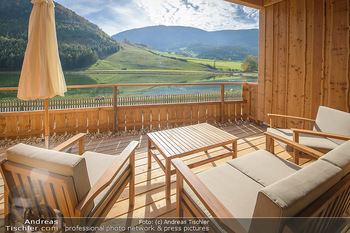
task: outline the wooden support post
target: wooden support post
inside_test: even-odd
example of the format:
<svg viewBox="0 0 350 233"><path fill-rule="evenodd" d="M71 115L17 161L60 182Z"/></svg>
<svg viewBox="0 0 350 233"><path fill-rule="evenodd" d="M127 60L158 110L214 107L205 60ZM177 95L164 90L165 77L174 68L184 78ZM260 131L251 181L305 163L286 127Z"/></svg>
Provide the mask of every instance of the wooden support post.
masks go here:
<svg viewBox="0 0 350 233"><path fill-rule="evenodd" d="M114 86L113 89L113 131L116 132L117 130L118 119L117 118L117 104L118 106L117 102L118 98L117 91L117 86Z"/></svg>
<svg viewBox="0 0 350 233"><path fill-rule="evenodd" d="M295 164L299 165L300 151L298 149L294 148L293 155L293 159ZM293 130L293 141L299 143L299 134L298 132L294 132Z"/></svg>
<svg viewBox="0 0 350 233"><path fill-rule="evenodd" d="M221 123L224 123L225 121L225 85L223 84L221 84Z"/></svg>
<svg viewBox="0 0 350 233"><path fill-rule="evenodd" d="M79 140L79 155L82 155L84 153L85 149L85 137L81 137Z"/></svg>
<svg viewBox="0 0 350 233"><path fill-rule="evenodd" d="M273 154L274 154L274 141L272 137L268 135L266 135L266 150Z"/></svg>
<svg viewBox="0 0 350 233"><path fill-rule="evenodd" d="M249 111L250 107L249 106L250 102L249 93L248 85L247 83L243 83L242 86L242 100L246 102L242 104L241 114L244 121L245 120L246 120L249 115Z"/></svg>

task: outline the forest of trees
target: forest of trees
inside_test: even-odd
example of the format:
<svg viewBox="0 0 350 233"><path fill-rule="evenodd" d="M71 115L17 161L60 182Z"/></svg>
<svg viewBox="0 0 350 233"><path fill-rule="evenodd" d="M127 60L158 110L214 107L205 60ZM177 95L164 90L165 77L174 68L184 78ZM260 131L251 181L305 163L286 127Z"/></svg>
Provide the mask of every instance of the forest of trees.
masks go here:
<svg viewBox="0 0 350 233"><path fill-rule="evenodd" d="M59 53L63 69L68 69L68 70L85 68L95 63L99 58L103 58L120 50L120 47L116 41L110 37L95 25L78 15L55 2L56 25ZM25 51L27 44L27 35L30 11L33 5L30 1L24 0L0 0L0 71L19 71L22 65Z"/></svg>

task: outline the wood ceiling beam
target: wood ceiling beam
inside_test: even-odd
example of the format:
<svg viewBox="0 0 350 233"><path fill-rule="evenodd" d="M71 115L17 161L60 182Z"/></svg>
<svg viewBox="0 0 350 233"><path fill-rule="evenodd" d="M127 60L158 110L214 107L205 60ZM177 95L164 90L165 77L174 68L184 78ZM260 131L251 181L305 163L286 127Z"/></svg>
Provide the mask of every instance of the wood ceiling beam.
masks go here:
<svg viewBox="0 0 350 233"><path fill-rule="evenodd" d="M263 1L264 0L224 0L226 1L241 5L251 7L253 8L260 9L264 8Z"/></svg>
<svg viewBox="0 0 350 233"><path fill-rule="evenodd" d="M224 0L226 1L241 5L250 7L258 9L262 9L262 8L270 6L276 4L280 2L284 1L286 0Z"/></svg>
<svg viewBox="0 0 350 233"><path fill-rule="evenodd" d="M284 0L264 0L264 5L263 3L264 7L267 7L283 1L286 1Z"/></svg>

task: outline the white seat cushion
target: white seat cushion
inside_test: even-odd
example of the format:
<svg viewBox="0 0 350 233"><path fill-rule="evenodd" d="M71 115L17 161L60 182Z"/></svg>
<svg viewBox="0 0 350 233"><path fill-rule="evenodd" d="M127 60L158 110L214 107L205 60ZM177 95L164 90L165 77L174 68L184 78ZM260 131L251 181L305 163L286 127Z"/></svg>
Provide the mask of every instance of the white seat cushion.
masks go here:
<svg viewBox="0 0 350 233"><path fill-rule="evenodd" d="M23 144L18 144L8 149L6 153L7 160L27 166L44 170L61 175L73 177L74 184L77 196L79 202L87 193L91 188L89 180L88 175L85 159L82 157L77 155L54 151Z"/></svg>
<svg viewBox="0 0 350 233"><path fill-rule="evenodd" d="M82 155L84 159L85 158L88 174L89 179L92 186L97 182L104 173L112 164L116 160L117 156L104 154L93 152L86 152ZM101 192L94 200L94 206L89 215L90 217L94 212L101 204L103 200L107 197L112 189L117 185L120 180L122 176L129 167L129 161L127 161L115 178L112 183Z"/></svg>
<svg viewBox="0 0 350 233"><path fill-rule="evenodd" d="M294 217L339 181L342 177L342 172L340 168L332 164L322 160L318 160L312 164L277 182L261 189L259 193L254 212L254 217L270 217L277 218L273 225L269 221L265 226L263 221L257 222L252 221L252 232L280 232L283 226L286 217Z"/></svg>
<svg viewBox="0 0 350 233"><path fill-rule="evenodd" d="M314 136L310 135L300 134L299 139L299 143L306 146L316 149L326 149L331 150L337 147L339 145L325 137ZM272 128L268 128L267 131L283 137L293 141L293 133L291 130L287 129ZM293 151L293 148L286 144L281 142L277 141L280 146L284 149L289 152Z"/></svg>
<svg viewBox="0 0 350 233"><path fill-rule="evenodd" d="M318 159L321 160L326 161L335 165L342 169L343 173L343 177L349 173L350 171L350 141L347 141L339 146L335 149L329 152L320 158Z"/></svg>
<svg viewBox="0 0 350 233"><path fill-rule="evenodd" d="M322 106L320 106L317 115L314 127L314 130L323 132L337 134L346 136L350 136L350 113L345 112L330 108ZM330 138L328 139L339 145L343 143L345 142L342 140Z"/></svg>
<svg viewBox="0 0 350 233"><path fill-rule="evenodd" d="M301 167L293 163L283 159L267 151L263 150L261 150L245 155L236 159L231 160L226 162L249 177L265 187L278 181L288 176L301 169Z"/></svg>
<svg viewBox="0 0 350 233"><path fill-rule="evenodd" d="M246 229L249 229L250 221L246 221L252 218L258 192L264 187L227 163L222 165L202 172L196 175L220 201L241 223ZM202 209L207 216L211 217L210 213L206 210L204 206L189 188L188 186L184 185L184 188L196 202L198 206Z"/></svg>

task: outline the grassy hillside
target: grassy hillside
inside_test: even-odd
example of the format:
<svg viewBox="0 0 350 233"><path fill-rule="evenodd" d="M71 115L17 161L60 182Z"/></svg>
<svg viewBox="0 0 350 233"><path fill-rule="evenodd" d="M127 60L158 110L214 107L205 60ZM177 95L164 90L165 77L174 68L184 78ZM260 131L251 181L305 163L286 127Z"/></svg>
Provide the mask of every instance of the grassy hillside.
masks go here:
<svg viewBox="0 0 350 233"><path fill-rule="evenodd" d="M59 4L55 2L55 12L57 35L61 62L64 69L79 69L84 68L96 62L98 58L103 58L118 51L119 47L118 43L104 32L96 25L91 23L87 20ZM33 4L28 0L0 0L0 70L5 71L19 71L22 65L25 50L27 43L27 35L29 18Z"/></svg>
<svg viewBox="0 0 350 233"><path fill-rule="evenodd" d="M93 71L110 70L147 70L156 70L158 71L163 70L170 71L168 70L189 71L204 71L214 67L214 60L206 59L200 59L159 52L157 51L151 51L143 49L123 43L121 43L122 49L117 53L110 56L103 60L99 60L87 70ZM241 70L241 62L215 61L215 65L216 69L224 71L237 70Z"/></svg>

